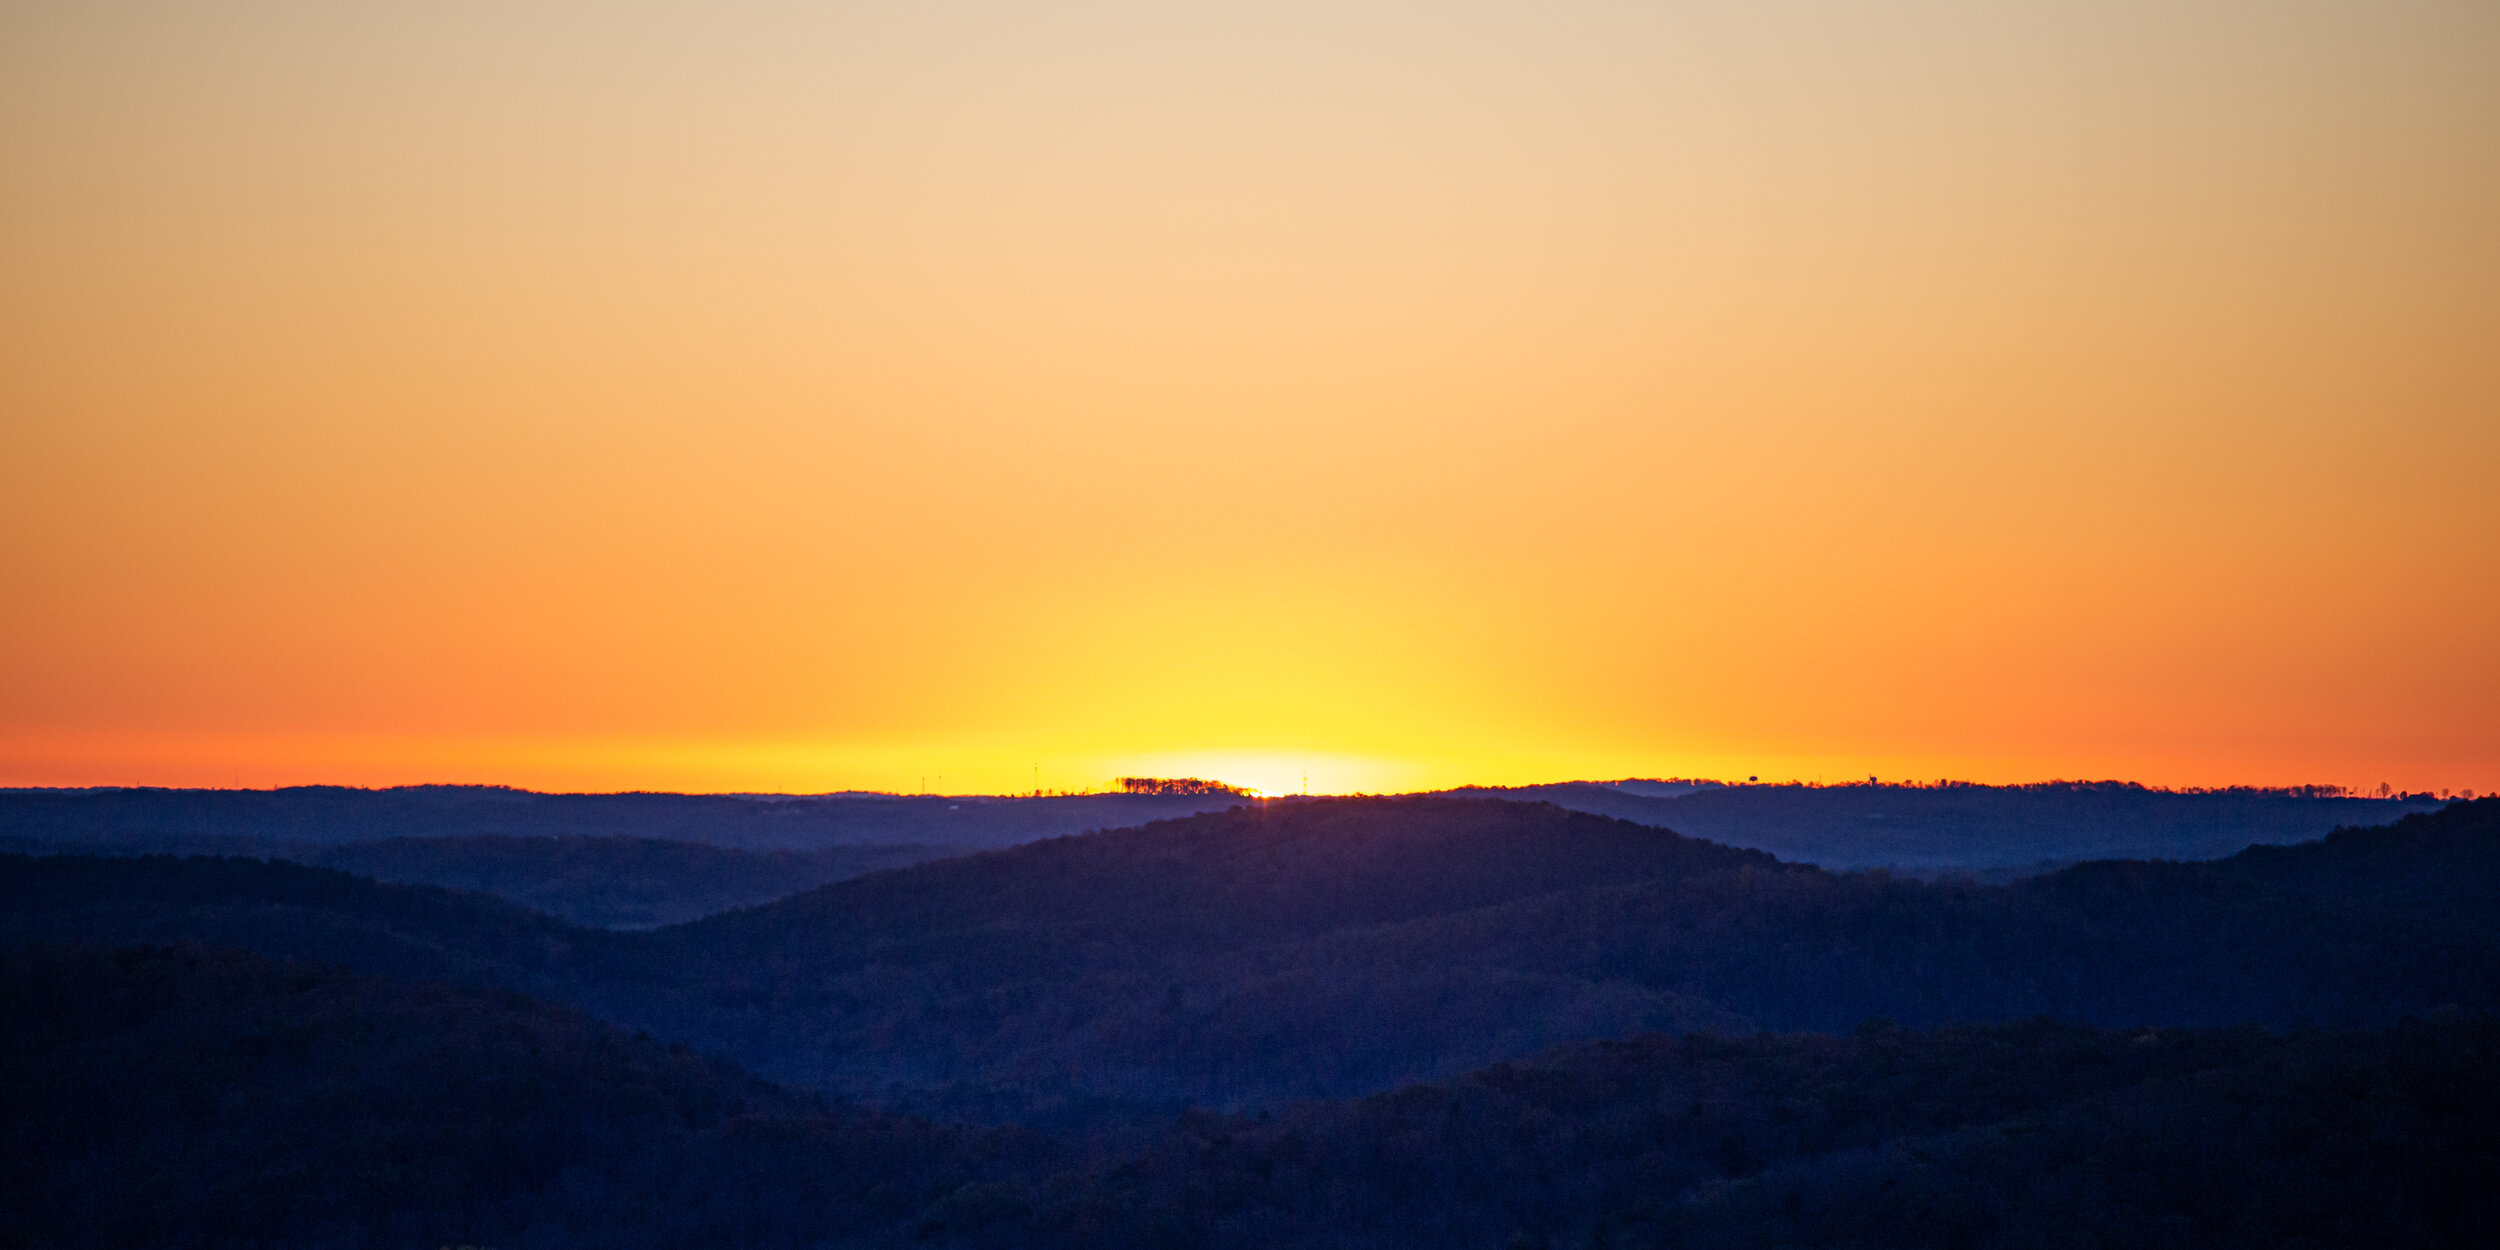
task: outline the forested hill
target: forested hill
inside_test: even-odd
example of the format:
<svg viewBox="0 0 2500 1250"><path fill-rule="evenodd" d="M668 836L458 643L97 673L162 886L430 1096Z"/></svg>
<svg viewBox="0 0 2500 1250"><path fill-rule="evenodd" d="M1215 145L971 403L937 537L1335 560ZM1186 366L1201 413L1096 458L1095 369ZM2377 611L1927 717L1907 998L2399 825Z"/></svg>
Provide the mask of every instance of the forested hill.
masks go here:
<svg viewBox="0 0 2500 1250"><path fill-rule="evenodd" d="M641 935L593 932L475 898L244 861L0 859L0 934L23 938L201 940L529 989L652 1033L722 1051L768 1076L813 1087L1021 1114L1059 1101L1107 1098L1245 1108L1436 1079L1562 1043L1661 1030L1846 1029L1873 1015L1916 1026L2045 1015L2110 1027L2259 1024L2376 1026L2441 1006L2500 1007L2500 800L2482 800L2306 846L2260 849L2212 863L2105 862L1997 888L1834 873L1554 807L1479 799L1324 800L1225 812L878 873L762 907Z"/></svg>
<svg viewBox="0 0 2500 1250"><path fill-rule="evenodd" d="M794 1096L725 1065L539 1002L375 979L332 968L194 948L0 948L0 1247L50 1248L329 1246L350 1250L458 1245L637 1248L779 1246L904 1239L917 1217L967 1185L1008 1175L1032 1177L1068 1157L1014 1131L952 1129Z"/></svg>
<svg viewBox="0 0 2500 1250"><path fill-rule="evenodd" d="M1646 1037L1579 1047L1366 1099L1305 1104L1272 1117L1198 1117L1147 1153L1046 1182L991 1185L982 1222L953 1229L961 1243L998 1247L1161 1244L1224 1250L1290 1246L1417 1250L1566 1250L1573 1247L1892 1247L2185 1246L2262 1250L2306 1246L2479 1248L2500 1241L2500 1021L2447 1012L2380 1031L2100 1030L2039 1020L1917 1033L1874 1021L1846 1036Z"/></svg>
<svg viewBox="0 0 2500 1250"><path fill-rule="evenodd" d="M1179 793L1033 797L838 795L543 794L501 787L421 786L374 790L314 786L265 791L133 789L0 791L0 847L20 850L86 847L201 854L268 854L277 849L401 838L622 836L751 849L788 849L907 844L985 848L1224 809L1235 796ZM2338 826L2379 824L2438 804L2425 796L2373 799L2300 790L2164 791L2127 783L1766 785L1675 787L1627 781L1452 792L1454 796L1546 802L1835 868L1987 869L2101 858L2215 858L2249 845L2312 841Z"/></svg>
<svg viewBox="0 0 2500 1250"><path fill-rule="evenodd" d="M0 1247L218 1249L493 1245L551 1250L769 1250L797 1246L913 1247L922 1250L1282 1247L1457 1250L1615 1246L1809 1247L2098 1245L2484 1247L2500 1237L2500 1023L2451 1011L2373 1031L2100 1030L2039 1020L1919 1033L1872 1021L1847 1036L1647 1037L1576 1047L1366 1099L1305 1104L1255 1116L1183 1115L1123 1142L949 1126L793 1095L716 1061L514 995L469 993L200 948L79 949L0 948L0 1234Z"/></svg>
<svg viewBox="0 0 2500 1250"><path fill-rule="evenodd" d="M494 898L435 887L387 884L335 870L241 858L105 857L0 855L0 944L194 943L285 958L336 962L371 974L558 994L610 974L572 966L604 958L610 967L634 958L611 933L577 926Z"/></svg>
<svg viewBox="0 0 2500 1250"><path fill-rule="evenodd" d="M836 846L807 850L747 850L668 840L625 837L475 835L462 837L398 838L294 849L284 857L389 881L437 885L494 895L577 923L612 928L652 928L766 902L875 871L952 856L963 849L919 844Z"/></svg>
<svg viewBox="0 0 2500 1250"><path fill-rule="evenodd" d="M1084 832L1226 809L1240 797L1170 786L1169 793L997 798L849 794L811 797L653 794L559 795L490 787L424 786L377 790L317 786L273 791L96 790L0 791L0 852L254 856L336 867L381 879L480 891L588 925L644 929L763 903L873 871ZM2007 881L2085 859L2219 857L2253 844L2312 841L2338 825L2391 821L2415 803L2275 789L2179 793L2115 783L2057 783L2004 787L1958 785L1731 786L1623 781L1460 793L1456 796L1545 802L1833 868L1888 866L1916 875ZM1293 798L1265 804L1272 811L1312 802Z"/></svg>
<svg viewBox="0 0 2500 1250"><path fill-rule="evenodd" d="M1030 951L1037 944L1163 951L1234 948L1461 912L1523 897L1596 886L1779 866L1772 856L1685 838L1668 831L1544 805L1430 797L1340 799L1258 806L1061 839L884 874L674 929L662 941L676 950L745 945L845 957L917 942L954 951L991 939Z"/></svg>
<svg viewBox="0 0 2500 1250"><path fill-rule="evenodd" d="M1772 852L1784 859L1838 869L1884 867L1921 873L1964 873L2000 878L2035 873L2079 861L2116 858L2209 859L2230 855L2248 845L2312 842L2338 827L2377 825L2441 805L2431 796L2367 798L2306 788L2173 791L2120 782L2052 782L2018 785L1852 783L1832 786L1787 784L1675 787L1636 782L1582 783L1455 791L1455 795L1537 801L1677 830L1689 836Z"/></svg>
<svg viewBox="0 0 2500 1250"><path fill-rule="evenodd" d="M1340 800L1215 815L920 866L651 935L671 982L708 986L701 1006L650 1002L653 1018L678 1031L735 1011L741 1057L791 1079L843 1088L971 1082L1234 1105L1373 1089L1461 1070L1554 1043L1655 1029L1847 1028L1871 1015L1922 1025L2045 1014L2103 1024L2378 1024L2444 1004L2500 1006L2499 800L2483 800L2305 847L2262 850L2212 864L2096 863L2005 887L1927 884L1875 874L1836 874L1556 808L1480 799ZM2415 893L2395 884L2432 878L2449 885Z"/></svg>
<svg viewBox="0 0 2500 1250"><path fill-rule="evenodd" d="M417 786L375 790L311 785L266 791L134 789L0 791L0 838L35 846L120 847L197 854L269 854L273 848L328 845L393 838L476 836L626 836L751 849L917 844L979 849L1223 808L1237 797L1178 794L1124 794L1009 798L843 794L819 796L690 795L661 793L551 794L488 786Z"/></svg>

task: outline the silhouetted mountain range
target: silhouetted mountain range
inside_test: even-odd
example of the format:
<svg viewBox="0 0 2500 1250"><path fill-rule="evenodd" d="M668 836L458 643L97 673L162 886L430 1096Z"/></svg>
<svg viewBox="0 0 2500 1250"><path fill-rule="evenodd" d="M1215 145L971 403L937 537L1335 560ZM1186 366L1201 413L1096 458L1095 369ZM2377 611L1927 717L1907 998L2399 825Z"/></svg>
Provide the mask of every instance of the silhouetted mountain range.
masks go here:
<svg viewBox="0 0 2500 1250"><path fill-rule="evenodd" d="M2485 800L2300 847L2254 849L2215 863L2095 862L2002 887L1838 874L1546 804L1407 797L1253 807L870 874L778 902L644 934L588 930L484 898L272 862L64 857L0 859L0 936L15 941L196 941L383 972L523 990L732 1057L771 1077L814 1088L1027 1118L1101 1099L1243 1108L1438 1079L1557 1044L1657 1030L1845 1029L1872 1015L1915 1027L2043 1015L2108 1027L2257 1024L2374 1027L2445 1004L2479 1012L2500 1004L2499 801Z"/></svg>
<svg viewBox="0 0 2500 1250"><path fill-rule="evenodd" d="M1393 1093L1243 1116L1186 1113L1134 1142L950 1127L784 1092L716 1061L520 997L404 984L327 967L189 947L104 950L16 946L0 954L0 1242L7 1247L596 1247L619 1250L817 1246L1024 1247L1800 1247L2100 1245L2477 1247L2500 1229L2500 1021L2446 1011L2377 1031L2106 1030L2036 1021L1920 1032L1870 1020L1846 1036L1646 1037L1580 1046Z"/></svg>
<svg viewBox="0 0 2500 1250"><path fill-rule="evenodd" d="M658 793L550 794L487 786L418 786L376 790L312 786L263 791L125 789L0 791L0 836L40 843L183 853L266 853L265 846L324 846L383 839L495 835L518 837L628 837L693 842L728 848L809 850L845 846L927 845L979 849L1223 808L1239 800L1231 796L1117 794L1020 798L867 794L812 796L691 795ZM220 846L217 839L243 839L240 845Z"/></svg>
<svg viewBox="0 0 2500 1250"><path fill-rule="evenodd" d="M1232 807L1238 796L1187 792L1052 797L549 795L492 787L431 786L371 791L318 786L276 791L97 790L0 792L0 851L244 855L339 867L389 880L483 891L588 925L646 928L770 901L865 872L1046 838ZM1543 801L1833 868L1885 867L1920 876L1965 876L1999 883L2089 858L2218 858L2250 845L2314 840L2337 826L2381 823L2422 807L2422 799L2370 800L2293 790L2163 791L2125 784L1753 786L1625 781L1455 792L1456 796Z"/></svg>
<svg viewBox="0 0 2500 1250"><path fill-rule="evenodd" d="M1832 872L1551 804L1427 797L1265 804L870 873L770 903L641 933L580 925L481 894L248 857L0 855L0 1246L1355 1247L2274 1245L2485 1246L2500 1221L2500 799L2208 862L2097 861L2002 886ZM682 843L469 837L334 845L429 871L503 871L557 882L638 855L656 872L707 862Z"/></svg>
<svg viewBox="0 0 2500 1250"><path fill-rule="evenodd" d="M1847 1036L1649 1037L1587 1045L1362 1100L1305 1104L1273 1117L1197 1117L1144 1153L1047 1181L982 1185L977 1216L948 1226L965 1243L991 1246L1161 1244L1207 1247L1565 1247L2480 1246L2500 1234L2500 1021L2450 1013L2381 1031L2099 1030L2041 1020L1914 1033L1874 1020Z"/></svg>
<svg viewBox="0 0 2500 1250"><path fill-rule="evenodd" d="M1461 790L1451 794L1538 801L1676 830L1680 833L1835 869L1884 867L1913 873L1977 875L2001 881L2085 860L2119 858L2212 859L2249 846L2312 841L2339 827L2381 824L2440 805L2427 795L2377 799L2326 793L2313 788L2170 791L2119 782L2053 782L2006 786L1964 784L1676 785L1631 781Z"/></svg>
<svg viewBox="0 0 2500 1250"><path fill-rule="evenodd" d="M17 946L0 952L0 1247L428 1247L440 1245L733 1248L884 1240L967 1183L1038 1174L1065 1157L1014 1131L952 1129L786 1093L723 1064L530 999L381 980L330 967L192 947L107 950Z"/></svg>
<svg viewBox="0 0 2500 1250"><path fill-rule="evenodd" d="M913 845L832 846L814 850L735 850L687 842L625 837L482 837L395 838L297 850L279 856L394 882L430 884L494 895L580 924L613 928L650 928L771 901L826 884L882 870L961 854L962 848Z"/></svg>

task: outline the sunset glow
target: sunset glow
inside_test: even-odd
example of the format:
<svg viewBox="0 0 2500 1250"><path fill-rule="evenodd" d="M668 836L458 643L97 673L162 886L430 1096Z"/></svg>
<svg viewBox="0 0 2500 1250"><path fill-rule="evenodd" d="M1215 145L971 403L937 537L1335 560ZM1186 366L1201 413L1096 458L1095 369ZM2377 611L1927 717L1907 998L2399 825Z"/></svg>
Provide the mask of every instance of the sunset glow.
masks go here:
<svg viewBox="0 0 2500 1250"><path fill-rule="evenodd" d="M554 789L1000 792L1091 789L1142 771L1314 794L1632 776L2130 778L2149 782L2500 788L2500 6L2438 2L1842 5L1009 4L337 6L241 1L0 7L0 785L493 782Z"/></svg>

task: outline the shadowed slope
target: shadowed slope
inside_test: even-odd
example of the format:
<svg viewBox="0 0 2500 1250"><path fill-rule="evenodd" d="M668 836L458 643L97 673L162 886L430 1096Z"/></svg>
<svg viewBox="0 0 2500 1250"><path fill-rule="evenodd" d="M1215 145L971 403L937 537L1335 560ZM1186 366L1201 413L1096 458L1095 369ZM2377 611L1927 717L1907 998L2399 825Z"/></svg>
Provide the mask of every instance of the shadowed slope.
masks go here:
<svg viewBox="0 0 2500 1250"><path fill-rule="evenodd" d="M1875 1023L1851 1036L1650 1037L1578 1047L1360 1100L1306 1104L1268 1118L1202 1117L1142 1158L999 1194L1006 1213L965 1240L992 1247L1124 1244L1132 1238L1211 1248L1311 1247L1431 1250L1606 1246L1725 1247L2317 1246L2482 1247L2500 1234L2500 1022L2452 1014L2373 1032L2109 1031L2035 1021L1914 1033Z"/></svg>
<svg viewBox="0 0 2500 1250"><path fill-rule="evenodd" d="M1377 798L1260 806L1039 843L844 883L774 904L677 927L661 940L672 949L748 944L826 960L943 957L966 947L1064 950L1095 959L1112 950L1151 953L1234 948L1460 911L1549 892L1758 866L1775 869L1773 857L1679 837L1671 832L1542 805L1434 798Z"/></svg>
<svg viewBox="0 0 2500 1250"><path fill-rule="evenodd" d="M771 1077L812 1086L1021 1115L1063 1099L1108 1098L1240 1106L1388 1088L1571 1042L1652 1030L1844 1029L1873 1014L1914 1026L2045 1014L2111 1026L2258 1023L2372 1026L2439 1005L2500 1007L2500 799L2461 804L2396 825L2204 864L2117 862L2086 865L2005 888L1828 873L1604 818L1483 799L1325 800L1239 810L874 874L777 903L648 934L595 933L447 892L388 887L276 864L0 860L0 935L208 940L531 989L629 1025L718 1049Z"/></svg>
<svg viewBox="0 0 2500 1250"><path fill-rule="evenodd" d="M346 872L257 859L0 855L0 942L78 942L108 944L183 942L250 950L273 956L330 961L384 975L478 986L552 989L576 977L575 963L617 951L613 934L586 929L492 898L428 886L382 884Z"/></svg>
<svg viewBox="0 0 2500 1250"><path fill-rule="evenodd" d="M1233 1104L1343 1092L1434 1076L1556 1042L1657 1028L1845 1028L1872 1014L1920 1025L2044 1014L2108 1024L2379 1023L2442 1004L2500 1005L2499 893L2500 803L2485 801L2307 847L2257 850L2211 865L2107 862L2000 889L1831 873L1538 805L1404 799L1317 803L1202 817L879 875L653 936L677 983L709 986L703 1003L671 1025L735 1027L734 1051L791 1078L841 1087L976 1081Z"/></svg>
<svg viewBox="0 0 2500 1250"><path fill-rule="evenodd" d="M623 837L518 837L484 835L464 837L384 839L281 855L394 882L436 885L489 894L578 923L609 928L651 928L769 902L840 880L961 853L963 848L917 845L828 847L814 850L740 850L685 842Z"/></svg>
<svg viewBox="0 0 2500 1250"><path fill-rule="evenodd" d="M113 845L188 853L260 853L267 844L328 845L402 837L501 836L628 836L754 849L920 844L992 847L1222 808L1229 799L1199 795L1104 795L1025 797L850 794L791 796L647 793L550 794L490 786L416 786L371 790L328 785L260 791L133 789L0 791L0 836L62 846Z"/></svg>
<svg viewBox="0 0 2500 1250"><path fill-rule="evenodd" d="M864 1234L902 1220L1006 1163L1029 1172L1053 1156L1019 1135L971 1133L830 1106L768 1086L730 1067L529 999L409 985L229 951L15 947L0 952L0 1244L64 1247L549 1245L614 1247L789 1245Z"/></svg>
<svg viewBox="0 0 2500 1250"><path fill-rule="evenodd" d="M2339 826L2381 824L2439 803L2427 796L2379 799L2297 790L2244 788L2180 793L2121 782L2048 782L2014 786L1869 784L1821 785L1772 784L1699 787L1680 793L1639 783L1604 784L1581 782L1454 793L1542 802L1663 827L1733 846L1759 848L1789 860L1841 870L1880 867L1925 874L1983 874L1995 880L2045 871L2073 862L2113 858L2207 859L2230 855L2251 844L2288 844L2316 840Z"/></svg>
<svg viewBox="0 0 2500 1250"><path fill-rule="evenodd" d="M645 1000L662 1031L710 1029L736 1054L787 1080L870 1093L967 1081L1017 1090L1003 1106L1072 1094L1230 1103L1375 1088L1573 1039L1658 1028L1743 1027L1747 1022L1702 1003L1584 976L1456 965L1389 976L1333 953L1380 928L1598 884L1779 867L1771 858L1544 805L1423 798L1331 800L1241 809L883 873L651 935L669 984L706 986L699 1002L678 994Z"/></svg>
<svg viewBox="0 0 2500 1250"><path fill-rule="evenodd" d="M2479 1248L2500 1228L2500 1023L2449 1011L2382 1031L2101 1030L2037 1020L1921 1033L1874 1021L1848 1035L1654 1036L1579 1046L1358 1100L1309 1103L1252 1118L1192 1113L1119 1141L943 1127L788 1093L724 1065L513 994L474 994L199 948L0 949L0 1246L389 1247L466 1244L614 1250L907 1246L930 1250L1188 1246L1488 1250L1525 1246L2342 1245Z"/></svg>

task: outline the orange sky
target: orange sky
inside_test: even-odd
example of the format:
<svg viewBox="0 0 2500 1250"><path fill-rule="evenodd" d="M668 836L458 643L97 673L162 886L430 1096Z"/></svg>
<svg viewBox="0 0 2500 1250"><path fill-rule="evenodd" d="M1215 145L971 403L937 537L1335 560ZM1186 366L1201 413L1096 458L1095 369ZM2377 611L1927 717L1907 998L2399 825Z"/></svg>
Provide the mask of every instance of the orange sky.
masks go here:
<svg viewBox="0 0 2500 1250"><path fill-rule="evenodd" d="M564 789L1084 788L1126 771L1196 772L1269 788L1376 789L1620 775L2125 777L2157 782L2500 787L2500 9L2486 3L1422 4L0 4L0 784L492 781Z"/></svg>

